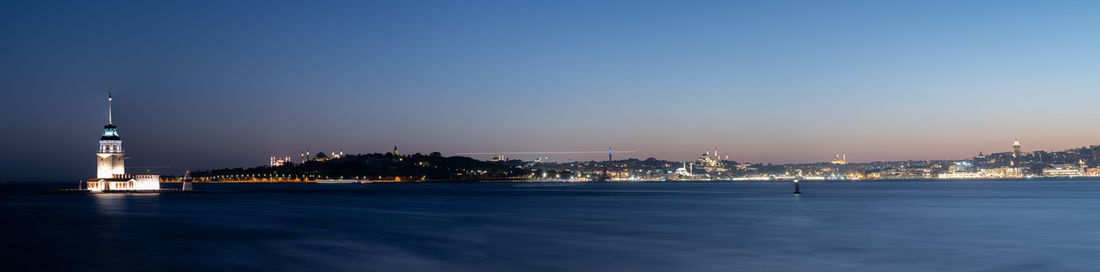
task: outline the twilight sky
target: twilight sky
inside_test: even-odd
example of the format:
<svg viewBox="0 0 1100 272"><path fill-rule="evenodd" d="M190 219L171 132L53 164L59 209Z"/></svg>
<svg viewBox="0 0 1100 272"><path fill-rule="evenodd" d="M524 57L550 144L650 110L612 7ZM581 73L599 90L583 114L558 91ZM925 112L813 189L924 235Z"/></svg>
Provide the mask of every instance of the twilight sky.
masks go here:
<svg viewBox="0 0 1100 272"><path fill-rule="evenodd" d="M115 94L115 121L127 149L129 172L148 167L175 170L263 165L269 155L342 149L350 153L388 152L396 144L405 152L569 151L615 149L638 151L628 157L688 160L715 146L735 160L772 163L825 161L844 151L851 161L966 158L981 152L1009 151L1013 137L1019 137L1025 150L1052 150L1100 143L1100 1L640 1L144 1L5 1L0 4L0 112L4 117L6 155L0 165L0 180L74 180L94 176L96 143L106 121L105 91L111 87ZM557 155L554 159L599 159L601 155Z"/></svg>

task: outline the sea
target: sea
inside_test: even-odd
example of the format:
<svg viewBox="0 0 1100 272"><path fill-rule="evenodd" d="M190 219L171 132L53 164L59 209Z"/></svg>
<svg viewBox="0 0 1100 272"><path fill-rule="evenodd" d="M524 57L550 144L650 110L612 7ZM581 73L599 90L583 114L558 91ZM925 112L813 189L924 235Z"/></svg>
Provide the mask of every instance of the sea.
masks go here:
<svg viewBox="0 0 1100 272"><path fill-rule="evenodd" d="M75 186L55 183L0 183L0 271L1098 271L1100 265L1100 179L953 181L802 181L800 196L789 182L490 183L259 184L194 184L203 193L126 195L42 194L50 189Z"/></svg>

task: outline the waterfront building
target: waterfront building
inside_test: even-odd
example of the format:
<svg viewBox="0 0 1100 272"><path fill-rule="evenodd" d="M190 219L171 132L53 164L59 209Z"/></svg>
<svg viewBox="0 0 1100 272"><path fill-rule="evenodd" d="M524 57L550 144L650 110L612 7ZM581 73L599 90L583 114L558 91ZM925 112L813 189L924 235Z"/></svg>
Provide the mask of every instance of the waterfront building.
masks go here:
<svg viewBox="0 0 1100 272"><path fill-rule="evenodd" d="M974 166L971 162L967 161L958 161L948 166L948 173L965 172L975 172L974 170Z"/></svg>
<svg viewBox="0 0 1100 272"><path fill-rule="evenodd" d="M689 172L688 171L686 167L679 167L681 168L677 168L674 172L675 175L683 177L689 177L693 175Z"/></svg>
<svg viewBox="0 0 1100 272"><path fill-rule="evenodd" d="M1049 168L1045 168L1042 170L1043 176L1050 177L1077 177L1085 175L1083 169L1074 164L1055 164Z"/></svg>
<svg viewBox="0 0 1100 272"><path fill-rule="evenodd" d="M94 192L101 192L105 190L119 191L132 190L158 190L160 187L160 180L158 175L126 175L124 164L124 151L122 147L122 142L116 127L113 123L113 119L111 105L113 98L109 92L108 99L108 124L104 127L104 131L99 142L99 148L97 152L97 173L96 177L86 181L87 189Z"/></svg>
<svg viewBox="0 0 1100 272"><path fill-rule="evenodd" d="M1085 174L1086 176L1095 177L1100 176L1100 167L1092 167L1086 169Z"/></svg>
<svg viewBox="0 0 1100 272"><path fill-rule="evenodd" d="M978 172L951 172L947 173L941 173L937 175L937 178L942 179L975 179L984 177Z"/></svg>
<svg viewBox="0 0 1100 272"><path fill-rule="evenodd" d="M290 156L286 156L283 158L278 158L275 156L271 156L269 166L272 167L279 167L291 162L291 158Z"/></svg>
<svg viewBox="0 0 1100 272"><path fill-rule="evenodd" d="M982 173L975 171L973 164L967 161L958 161L949 165L947 172L941 173L937 175L937 178L944 179L968 179L983 178Z"/></svg>
<svg viewBox="0 0 1100 272"><path fill-rule="evenodd" d="M1017 167L1011 167L1004 166L1000 167L984 169L980 169L979 174L984 178L1020 178L1024 177L1025 170L1021 168Z"/></svg>

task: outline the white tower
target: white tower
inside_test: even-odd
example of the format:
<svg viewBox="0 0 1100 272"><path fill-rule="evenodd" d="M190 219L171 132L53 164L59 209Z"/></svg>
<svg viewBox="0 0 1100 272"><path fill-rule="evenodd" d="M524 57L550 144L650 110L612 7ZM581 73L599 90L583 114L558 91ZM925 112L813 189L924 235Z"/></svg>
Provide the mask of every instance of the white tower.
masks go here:
<svg viewBox="0 0 1100 272"><path fill-rule="evenodd" d="M113 124L111 109L112 96L109 91L108 100L108 124L104 127L104 131L99 142L99 148L97 152L97 178L112 178L116 175L121 175L125 174L124 161L124 156L121 139L117 132L117 128Z"/></svg>

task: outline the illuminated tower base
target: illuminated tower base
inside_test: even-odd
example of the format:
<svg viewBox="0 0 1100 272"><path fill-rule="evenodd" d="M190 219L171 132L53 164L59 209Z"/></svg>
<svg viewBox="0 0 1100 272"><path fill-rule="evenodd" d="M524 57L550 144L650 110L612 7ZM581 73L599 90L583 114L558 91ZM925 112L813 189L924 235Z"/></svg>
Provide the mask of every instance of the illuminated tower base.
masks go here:
<svg viewBox="0 0 1100 272"><path fill-rule="evenodd" d="M122 153L97 153L97 178L112 178L116 175L125 175L125 170L124 161Z"/></svg>
<svg viewBox="0 0 1100 272"><path fill-rule="evenodd" d="M98 151L96 152L97 158L97 171L96 178L86 180L86 190L93 192L116 191L155 191L160 189L160 179L158 175L125 175L124 152L121 139L113 122L111 111L111 104L112 98L109 93L108 100L108 124L104 127L104 131L100 138Z"/></svg>

